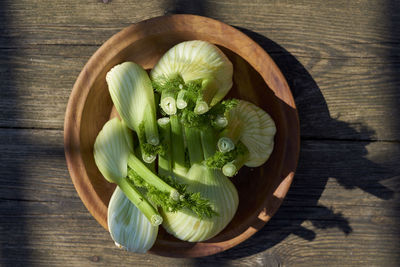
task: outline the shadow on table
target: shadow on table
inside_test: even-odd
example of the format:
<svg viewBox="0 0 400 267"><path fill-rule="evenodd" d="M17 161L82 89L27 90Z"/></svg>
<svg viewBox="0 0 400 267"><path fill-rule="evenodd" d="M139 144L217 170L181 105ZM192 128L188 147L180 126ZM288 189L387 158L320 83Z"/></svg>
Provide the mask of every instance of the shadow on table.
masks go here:
<svg viewBox="0 0 400 267"><path fill-rule="evenodd" d="M167 15L170 14L191 14L203 16L207 16L207 8L208 4L207 1L179 0L169 0L166 9L164 13Z"/></svg>
<svg viewBox="0 0 400 267"><path fill-rule="evenodd" d="M379 182L384 179L396 175L389 169L366 159L368 152L366 147L374 137L374 131L361 123L350 124L331 117L325 100L318 86L311 76L301 63L286 50L267 38L261 35L243 28L238 28L252 38L268 52L280 68L287 80L294 96L299 113L302 136L301 150L298 169L293 183L283 204L275 215L267 225L246 241L231 249L222 253L202 258L194 259L194 265L215 264L223 267L228 260L251 256L264 251L274 246L292 234L296 235L305 240L311 241L316 238L317 233L303 226L304 221L312 224L313 228L320 229L337 228L346 235L351 234L353 230L348 220L341 213L318 203L319 198L323 192L329 178L335 178L340 185L347 189L358 188L381 199L387 200L393 198L394 192ZM266 262L279 262L275 255L266 253L262 256L266 258ZM319 175L314 174L317 169ZM346 138L341 140L341 136Z"/></svg>
<svg viewBox="0 0 400 267"><path fill-rule="evenodd" d="M0 176L1 189L0 190L0 206L2 212L0 218L0 265L5 267L10 266L16 266L16 259L30 260L32 252L28 249L30 241L26 234L28 231L28 226L24 216L27 210L27 206L24 200L24 193L15 188L24 184L23 178L25 174L23 166L19 163L8 164L5 162L10 162L8 157L14 153L8 149L12 147L12 143L21 141L23 137L19 135L16 130L12 137L8 136L8 130L11 134L12 129L4 129L1 134L3 138L0 142L0 166L3 170ZM21 111L17 108L18 91L14 79L14 70L16 63L12 61L15 59L14 38L10 36L9 29L11 18L9 13L7 1L0 1L0 48L1 46L0 55L2 68L0 72L0 105L2 109L0 116L0 128L5 128L15 125L15 121L18 117Z"/></svg>

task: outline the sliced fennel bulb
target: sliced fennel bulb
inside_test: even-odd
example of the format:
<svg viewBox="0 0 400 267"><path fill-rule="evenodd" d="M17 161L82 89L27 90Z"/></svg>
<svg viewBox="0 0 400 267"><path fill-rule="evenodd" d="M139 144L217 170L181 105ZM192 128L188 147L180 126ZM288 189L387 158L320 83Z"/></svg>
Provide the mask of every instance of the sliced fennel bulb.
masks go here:
<svg viewBox="0 0 400 267"><path fill-rule="evenodd" d="M188 191L195 192L199 192L203 197L207 198L218 215L211 218L205 218L201 219L192 212L188 210L179 211L175 213L169 212L162 212L164 220L162 225L169 233L182 240L193 242L200 242L212 238L225 228L231 220L236 212L239 200L237 191L235 187L228 178L223 175L220 170L210 169L202 164L194 164L185 177L177 177L178 181L188 184Z"/></svg>
<svg viewBox="0 0 400 267"><path fill-rule="evenodd" d="M139 253L145 253L152 247L156 239L158 232L158 226L153 226L146 217L136 206L132 204L119 187L117 187L114 192L110 200L108 208L108 216L107 221L110 234L116 245L129 251Z"/></svg>
<svg viewBox="0 0 400 267"><path fill-rule="evenodd" d="M209 108L219 102L228 92L232 86L232 82L233 68L232 64L219 48L207 42L196 40L183 42L176 45L166 52L152 70L150 75L153 81L162 85L173 79L178 75L182 77L185 83L198 80L202 81L202 95L196 104L195 112L201 114L207 112ZM184 108L185 104L179 103L180 108ZM170 115L175 113L165 112ZM180 96L179 101L183 100Z"/></svg>

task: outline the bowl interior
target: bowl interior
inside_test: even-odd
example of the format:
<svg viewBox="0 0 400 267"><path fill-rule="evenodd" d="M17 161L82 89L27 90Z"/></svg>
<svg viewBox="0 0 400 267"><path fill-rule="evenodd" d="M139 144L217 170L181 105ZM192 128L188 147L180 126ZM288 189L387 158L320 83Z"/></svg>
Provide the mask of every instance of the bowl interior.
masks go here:
<svg viewBox="0 0 400 267"><path fill-rule="evenodd" d="M233 246L247 238L259 229L275 213L288 189L292 178L296 164L298 148L298 131L293 131L287 123L298 123L296 110L293 103L287 101L292 99L289 88L275 65L271 66L262 72L257 71L249 62L258 62L260 59L249 56L241 56L242 51L231 46L223 35L185 30L174 30L143 33L140 37L133 40L122 39L127 43L120 49L112 50L113 47L107 46L113 51L113 55L101 60L97 59L97 71L86 89L88 93L82 104L82 111L79 123L79 151L87 177L86 185L93 189L85 194L91 194L94 201L84 201L87 207L101 224L106 227L107 206L115 186L106 182L96 167L93 156L93 147L96 136L107 120L115 114L105 79L106 73L115 65L125 61L133 61L141 65L146 69L151 69L163 54L174 45L182 41L198 39L217 44L228 57L234 65L233 87L227 97L235 97L249 101L259 106L269 113L275 122L277 127L274 150L269 160L261 167L252 169L245 167L232 180L239 192L239 208L231 223L217 236L205 242L197 243L182 242L161 230L154 246L151 252L163 255L183 257L188 256L202 256L212 254L226 249ZM84 71L88 75L92 75L89 64ZM290 151L297 155L290 156L292 164L287 164ZM270 68L278 70L279 74L270 74ZM268 57L264 64L273 64L272 60ZM75 185L82 198L82 193L78 189L77 184L73 178Z"/></svg>

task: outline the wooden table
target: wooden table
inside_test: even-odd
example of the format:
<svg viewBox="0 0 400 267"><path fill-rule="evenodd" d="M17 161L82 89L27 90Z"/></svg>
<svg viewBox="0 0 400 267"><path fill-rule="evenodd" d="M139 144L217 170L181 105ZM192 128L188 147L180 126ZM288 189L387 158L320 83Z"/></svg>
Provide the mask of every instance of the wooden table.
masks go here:
<svg viewBox="0 0 400 267"><path fill-rule="evenodd" d="M0 251L0 263L4 266L285 266L357 265L372 266L400 266L400 3L394 0L348 1L301 0L295 1L249 1L231 0L194 2L181 0L167 1L150 0L146 1L114 0L107 4L94 0L83 1L73 0L6 0L0 2ZM148 254L138 255L118 250L105 230L93 219L80 200L69 177L63 151L63 126L65 109L74 81L87 60L106 39L130 24L167 13L193 13L215 18L238 28L258 42L273 58L282 70L287 79L295 97L301 121L301 151L299 165L294 182L282 207L269 223L249 240L230 250L213 256L195 259L166 258Z"/></svg>

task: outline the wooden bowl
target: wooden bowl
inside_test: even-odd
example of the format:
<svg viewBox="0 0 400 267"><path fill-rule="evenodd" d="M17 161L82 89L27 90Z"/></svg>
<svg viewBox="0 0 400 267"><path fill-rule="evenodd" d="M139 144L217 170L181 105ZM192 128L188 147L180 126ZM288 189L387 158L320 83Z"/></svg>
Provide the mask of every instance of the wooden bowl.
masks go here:
<svg viewBox="0 0 400 267"><path fill-rule="evenodd" d="M263 226L279 208L291 184L297 163L299 151L299 126L298 115L292 95L285 78L268 54L256 43L237 29L213 19L191 15L173 15L150 19L130 26L116 34L103 44L90 59L81 72L73 88L67 107L64 129L65 152L69 171L77 192L87 208L98 222L107 230L107 206L115 186L106 182L95 165L93 154L93 147L96 136L111 115L113 107L105 79L106 73L115 65L125 61L133 61L141 65L146 69L151 69L163 54L175 44L188 40L204 40L219 46L234 64L234 84L229 96L247 100L261 107L271 115L277 126L274 150L269 160L261 167L252 169L244 168L232 179L239 192L239 209L230 224L217 236L205 242L193 243L181 241L160 230L157 240L150 253L174 257L198 257L214 254L230 248L247 239Z"/></svg>

